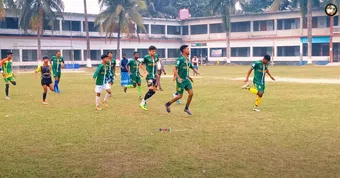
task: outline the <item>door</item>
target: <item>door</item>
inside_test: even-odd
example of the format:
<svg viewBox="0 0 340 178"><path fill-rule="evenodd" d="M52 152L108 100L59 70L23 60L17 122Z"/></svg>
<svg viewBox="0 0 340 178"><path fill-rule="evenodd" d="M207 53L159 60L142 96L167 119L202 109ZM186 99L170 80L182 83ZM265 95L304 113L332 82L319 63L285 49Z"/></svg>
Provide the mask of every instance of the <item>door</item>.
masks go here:
<svg viewBox="0 0 340 178"><path fill-rule="evenodd" d="M340 43L333 43L333 62L340 62Z"/></svg>

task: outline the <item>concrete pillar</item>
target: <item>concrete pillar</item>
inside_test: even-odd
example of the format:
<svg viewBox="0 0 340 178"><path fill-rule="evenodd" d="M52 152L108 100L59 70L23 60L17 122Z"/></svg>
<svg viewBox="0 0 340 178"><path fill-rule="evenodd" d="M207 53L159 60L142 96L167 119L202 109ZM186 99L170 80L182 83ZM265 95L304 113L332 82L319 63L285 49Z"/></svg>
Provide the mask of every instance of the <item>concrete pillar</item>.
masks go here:
<svg viewBox="0 0 340 178"><path fill-rule="evenodd" d="M63 29L62 31L62 20L59 20L60 33L62 33Z"/></svg>
<svg viewBox="0 0 340 178"><path fill-rule="evenodd" d="M19 49L19 62L22 63L23 61L23 54L22 49Z"/></svg>
<svg viewBox="0 0 340 178"><path fill-rule="evenodd" d="M81 28L81 32L84 32L84 21L80 21L81 23L80 22Z"/></svg>

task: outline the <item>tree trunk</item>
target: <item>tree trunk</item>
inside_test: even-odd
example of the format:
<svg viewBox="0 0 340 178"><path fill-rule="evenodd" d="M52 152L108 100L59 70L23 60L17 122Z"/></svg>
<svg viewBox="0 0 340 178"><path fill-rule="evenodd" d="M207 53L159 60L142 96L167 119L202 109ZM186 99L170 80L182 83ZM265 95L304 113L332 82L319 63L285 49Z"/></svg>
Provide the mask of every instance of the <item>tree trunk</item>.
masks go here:
<svg viewBox="0 0 340 178"><path fill-rule="evenodd" d="M226 42L227 46L226 50L227 56L227 63L230 62L230 55L231 51L230 42L230 33L228 30L226 33Z"/></svg>
<svg viewBox="0 0 340 178"><path fill-rule="evenodd" d="M37 36L38 44L37 59L38 63L42 60L41 51L41 37L43 30L43 11L40 7L39 11L38 24Z"/></svg>
<svg viewBox="0 0 340 178"><path fill-rule="evenodd" d="M308 34L308 64L312 64L312 0L308 0L308 3L307 8L308 6L307 13L308 14L307 17Z"/></svg>
<svg viewBox="0 0 340 178"><path fill-rule="evenodd" d="M118 25L119 23L118 27L117 42L117 46L116 59L120 59L120 47L121 33L121 24L122 14L119 15L119 20Z"/></svg>
<svg viewBox="0 0 340 178"><path fill-rule="evenodd" d="M90 67L88 68L92 67L91 61L90 50L90 45L89 30L88 22L87 11L87 5L86 0L84 0L84 5L85 21L85 26L86 36L87 50L86 55L87 53L87 67Z"/></svg>

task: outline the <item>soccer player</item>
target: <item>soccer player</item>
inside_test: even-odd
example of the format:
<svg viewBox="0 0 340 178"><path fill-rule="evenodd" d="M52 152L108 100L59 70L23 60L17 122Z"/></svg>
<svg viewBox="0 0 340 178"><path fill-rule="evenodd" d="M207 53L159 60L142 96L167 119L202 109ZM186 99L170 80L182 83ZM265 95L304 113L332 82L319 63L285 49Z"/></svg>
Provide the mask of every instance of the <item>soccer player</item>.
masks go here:
<svg viewBox="0 0 340 178"><path fill-rule="evenodd" d="M146 74L147 75L146 78L148 89L149 89L141 103L139 105L141 109L147 111L146 103L148 99L149 99L156 93L157 83L156 79L157 73L157 62L159 61L159 57L157 53L156 55L156 50L157 50L155 46L150 46L149 49L149 54L144 57L142 62L140 64L140 69L142 69ZM146 70L143 65L144 63L146 67Z"/></svg>
<svg viewBox="0 0 340 178"><path fill-rule="evenodd" d="M5 89L6 99L10 100L9 93L9 81L13 85L15 86L16 84L15 77L12 70L12 62L13 54L12 52L8 52L7 55L7 57L1 60L0 65L2 68L1 72L5 82Z"/></svg>
<svg viewBox="0 0 340 178"><path fill-rule="evenodd" d="M268 55L265 55L262 60L254 62L248 72L246 78L244 82L247 83L246 85L241 88L244 89L248 90L252 93L257 95L257 98L253 110L257 112L260 112L259 108L258 108L261 103L265 88L265 75L268 74L270 78L274 81L275 81L275 79L270 73L268 68L269 62L271 59L272 58ZM249 77L253 70L254 70L254 76L253 81L254 87L250 87L248 81L249 81Z"/></svg>
<svg viewBox="0 0 340 178"><path fill-rule="evenodd" d="M116 61L113 57L113 53L112 52L108 52L107 54L109 58L109 68L110 74L108 83L109 81L110 85L113 85L114 79L114 78L116 75L115 73Z"/></svg>
<svg viewBox="0 0 340 178"><path fill-rule="evenodd" d="M121 63L121 85L123 88L125 93L126 93L127 87L126 86L130 85L130 81L129 74L126 68L126 66L129 61L126 57L126 54L123 54L123 60L122 58L120 65Z"/></svg>
<svg viewBox="0 0 340 178"><path fill-rule="evenodd" d="M37 77L37 73L41 72L41 84L43 88L44 92L43 93L43 101L42 103L46 105L49 104L46 101L47 94L48 88L52 91L54 91L54 88L51 75L52 69L50 64L49 66L50 59L49 61L49 57L45 56L44 58L43 56L43 64L36 69L35 73L35 77Z"/></svg>
<svg viewBox="0 0 340 178"><path fill-rule="evenodd" d="M51 58L53 74L55 79L54 90L56 93L60 93L59 86L61 75L61 68L64 68L64 60L62 56L61 57L61 53L62 52L58 51L56 52L56 56L54 56Z"/></svg>
<svg viewBox="0 0 340 178"><path fill-rule="evenodd" d="M142 95L141 78L139 72L139 68L140 62L138 61L139 55L139 53L138 52L134 52L134 60L130 60L126 66L126 68L128 71L130 75L130 78L132 85L129 85L125 87L128 88L136 88L137 84L138 85L138 89L139 97L140 101L142 99ZM126 92L126 89L125 90Z"/></svg>
<svg viewBox="0 0 340 178"><path fill-rule="evenodd" d="M192 60L193 67L198 71L198 67L199 63L198 65L199 62L197 56L194 56L194 58ZM196 73L193 74L196 75Z"/></svg>
<svg viewBox="0 0 340 178"><path fill-rule="evenodd" d="M186 105L184 110L187 114L192 115L192 114L189 109L192 99L194 93L193 92L192 86L190 81L193 81L191 77L189 75L189 68L193 70L196 74L199 74L197 70L193 68L193 66L189 58L190 50L187 45L182 45L180 48L182 55L178 60L177 58L176 64L174 68L174 74L176 78L177 90L178 95L170 101L165 104L166 110L169 114L171 112L170 107L173 103L182 98L184 90L188 91L189 96L188 96Z"/></svg>
<svg viewBox="0 0 340 178"><path fill-rule="evenodd" d="M100 111L101 109L99 105L100 105L100 100L101 92L105 89L107 93L103 101L104 106L107 107L108 107L107 101L110 96L111 98L111 85L108 83L110 75L109 77L109 75L110 71L108 69L110 68L108 67L109 57L106 55L102 55L101 58L102 62L97 68L93 76L93 78L96 82L95 93L96 91L96 110Z"/></svg>
<svg viewBox="0 0 340 178"><path fill-rule="evenodd" d="M161 86L161 76L163 72L165 76L166 74L166 70L165 72L164 66L162 60L159 60L157 64L157 75L158 73L157 78L157 84L158 90L163 91L163 90Z"/></svg>

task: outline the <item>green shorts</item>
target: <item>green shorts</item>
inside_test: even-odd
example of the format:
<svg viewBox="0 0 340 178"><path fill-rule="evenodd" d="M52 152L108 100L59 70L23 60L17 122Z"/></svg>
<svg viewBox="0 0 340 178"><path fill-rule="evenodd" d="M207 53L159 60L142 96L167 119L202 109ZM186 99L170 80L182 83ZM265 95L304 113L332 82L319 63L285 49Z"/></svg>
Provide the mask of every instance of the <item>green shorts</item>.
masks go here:
<svg viewBox="0 0 340 178"><path fill-rule="evenodd" d="M135 86L137 85L135 84L141 83L141 79L140 76L139 76L132 74L130 76L131 84Z"/></svg>
<svg viewBox="0 0 340 178"><path fill-rule="evenodd" d="M255 88L259 91L257 92L261 92L264 93L265 87L265 85L263 84L258 84L254 83Z"/></svg>
<svg viewBox="0 0 340 178"><path fill-rule="evenodd" d="M186 79L188 80L182 80L182 83L179 83L177 79L176 81L177 87L176 85L177 91L176 89L177 93L182 94L183 94L184 90L190 90L192 89L192 85L190 81L191 80Z"/></svg>
<svg viewBox="0 0 340 178"><path fill-rule="evenodd" d="M15 81L15 79L12 75L11 77L5 78L4 79L4 80L6 83Z"/></svg>
<svg viewBox="0 0 340 178"><path fill-rule="evenodd" d="M57 72L53 71L53 74L54 78L60 78L61 76L61 72Z"/></svg>

